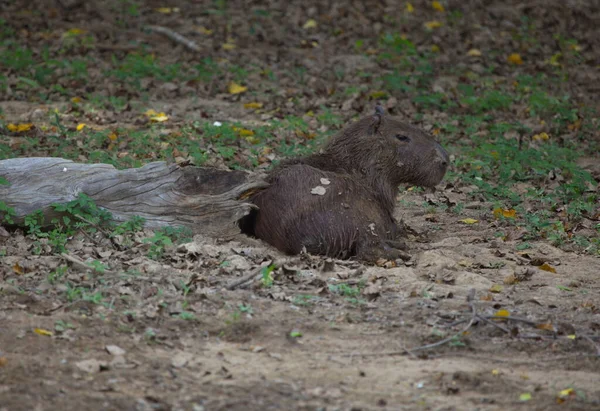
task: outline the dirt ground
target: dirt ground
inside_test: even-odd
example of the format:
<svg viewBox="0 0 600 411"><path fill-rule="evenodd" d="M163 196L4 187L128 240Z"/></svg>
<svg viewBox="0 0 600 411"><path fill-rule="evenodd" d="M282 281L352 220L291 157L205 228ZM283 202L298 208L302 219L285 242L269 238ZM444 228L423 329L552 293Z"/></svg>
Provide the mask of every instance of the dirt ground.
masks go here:
<svg viewBox="0 0 600 411"><path fill-rule="evenodd" d="M158 261L147 257L148 244L120 251L106 240L80 235L68 242L68 251L82 260L93 258L111 268L102 275L70 263L62 281L51 281L48 275L67 263L57 254L33 252L38 243L18 229L0 239L5 255L0 257L0 410L507 410L600 410L600 258L579 251L555 247L548 241L533 241L526 251L517 248L519 227L512 227L504 239L495 236L497 221L485 217L493 206L486 201L468 202L467 191L442 183L435 193L402 190L396 215L409 229L410 261L368 266L352 261L330 261L316 256L285 256L258 240L242 237L230 242L196 236L193 242L176 246ZM405 2L380 1L348 2L227 2L227 15L206 12L222 2L146 1L143 8L180 7L178 14L142 13L137 23L119 24L116 10L65 0L43 8L40 2L9 2L2 14L31 44L39 40L34 34L42 29L63 32L74 25L95 31L105 47L96 52L105 60L139 34L152 43L162 58L193 63L199 59L161 35L141 33L141 24L159 24L192 36L194 26L214 28L213 36L197 39L205 55L223 56L222 44L235 35L238 49L230 59L243 63L268 62L279 77L279 90L262 89L255 98L280 109L280 115L299 113L324 105L334 107L344 120L373 108L367 94L344 99L329 91L361 77L339 79L332 67L345 66L377 71L391 68L355 52L356 39L365 39L365 49L377 42L373 39L407 13ZM552 32L567 32L586 47L589 63L570 73L563 85L584 104L594 104L599 90L600 34L592 19L600 17L600 7L596 1L535 2L443 2L447 9L460 9L469 22L460 32L442 29L432 40L443 45L435 64L451 66L465 64L460 58L471 48L485 49L491 43L502 50L512 50L511 39L501 35L527 16ZM236 99L217 85L149 85L143 97L130 90L112 90L133 102L147 97L181 124L201 119L260 123L266 119L243 108ZM42 105L15 87L0 103L7 122L29 120ZM413 1L415 11L400 29L417 43L429 46L433 36L422 31L422 23L436 17L429 2ZM85 123L140 126L131 110L89 115ZM232 281L277 261L272 287L264 287L258 279L229 290ZM450 194L467 205L460 214L430 212L422 203L444 203ZM76 91L111 87L99 74L87 83L69 84ZM385 100L392 112L411 115L413 108L400 99ZM257 26L248 10L272 9L275 17ZM303 85L284 75L299 63L307 69ZM58 95L44 102L44 107L59 107L69 100ZM76 286L90 291L89 298L67 298ZM533 73L539 68L533 55L522 69ZM301 27L310 19L318 21L318 29L309 33ZM250 25L260 32L259 42L245 35ZM553 44L552 35L542 36L541 50ZM425 117L420 125L431 128L434 119ZM340 291L360 285L360 294ZM465 217L481 220L478 224L464 224ZM41 14L25 14L32 7L44 10ZM343 32L335 37L329 34L334 26Z"/></svg>

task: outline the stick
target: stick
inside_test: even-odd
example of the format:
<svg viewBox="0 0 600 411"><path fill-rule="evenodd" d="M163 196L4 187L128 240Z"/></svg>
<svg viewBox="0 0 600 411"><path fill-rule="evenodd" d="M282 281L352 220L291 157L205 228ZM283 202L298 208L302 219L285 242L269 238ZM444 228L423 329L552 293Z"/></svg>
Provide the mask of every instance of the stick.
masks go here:
<svg viewBox="0 0 600 411"><path fill-rule="evenodd" d="M228 290L233 290L237 288L243 284L255 278L255 277L259 277L262 270L262 267L257 270L256 270L251 273L236 280L235 280L229 284L225 287Z"/></svg>
<svg viewBox="0 0 600 411"><path fill-rule="evenodd" d="M112 275L116 274L112 271L108 270L99 270L85 262L75 257L65 253L61 253L61 257L65 258L64 259L69 261L74 264L83 268L92 270L95 272L102 274L107 274Z"/></svg>
<svg viewBox="0 0 600 411"><path fill-rule="evenodd" d="M164 35L176 43L181 44L185 47L193 51L197 52L201 51L200 47L193 41L188 39L185 37L175 32L168 28L161 26L147 26L146 28L150 30Z"/></svg>

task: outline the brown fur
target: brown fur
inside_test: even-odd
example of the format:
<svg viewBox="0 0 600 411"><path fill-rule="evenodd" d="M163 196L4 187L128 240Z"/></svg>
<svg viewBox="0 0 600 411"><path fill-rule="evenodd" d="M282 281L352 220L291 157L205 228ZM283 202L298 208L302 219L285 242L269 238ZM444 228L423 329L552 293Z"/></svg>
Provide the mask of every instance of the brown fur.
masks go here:
<svg viewBox="0 0 600 411"><path fill-rule="evenodd" d="M399 184L405 183L424 186L435 186L444 177L448 162L448 155L438 143L425 132L384 114L379 106L374 115L364 118L349 126L331 139L322 153L283 162L269 174L270 187L254 195L250 200L260 208L241 222L242 231L260 238L286 253L297 254L304 249L311 253L340 258L355 256L362 260L373 261L381 257L396 258L400 255L394 247L395 241L401 233L393 217L393 212ZM310 193L317 185L325 189L325 195Z"/></svg>

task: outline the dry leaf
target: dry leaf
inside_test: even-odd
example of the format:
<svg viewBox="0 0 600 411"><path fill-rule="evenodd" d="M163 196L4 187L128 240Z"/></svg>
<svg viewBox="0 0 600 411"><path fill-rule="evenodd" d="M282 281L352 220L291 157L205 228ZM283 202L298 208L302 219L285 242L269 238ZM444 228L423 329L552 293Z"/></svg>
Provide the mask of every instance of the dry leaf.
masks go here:
<svg viewBox="0 0 600 411"><path fill-rule="evenodd" d="M410 3L406 3L406 12L411 13L413 13L414 12L414 8L412 4Z"/></svg>
<svg viewBox="0 0 600 411"><path fill-rule="evenodd" d="M507 218L515 218L516 214L516 210L512 209L504 209L500 207L493 210L493 214L496 219L500 218L501 216Z"/></svg>
<svg viewBox="0 0 600 411"><path fill-rule="evenodd" d="M155 115L150 117L150 120L153 122L164 122L168 120L169 118L165 113L161 112Z"/></svg>
<svg viewBox="0 0 600 411"><path fill-rule="evenodd" d="M530 393L522 393L521 395L520 393L519 400L522 401L527 401L531 400L532 397Z"/></svg>
<svg viewBox="0 0 600 411"><path fill-rule="evenodd" d="M246 91L247 91L248 88L237 83L232 81L232 82L229 83L228 88L228 92L233 95L242 93Z"/></svg>
<svg viewBox="0 0 600 411"><path fill-rule="evenodd" d="M369 94L371 99L379 99L387 97L387 92L383 91L374 91Z"/></svg>
<svg viewBox="0 0 600 411"><path fill-rule="evenodd" d="M16 262L13 266L13 270L16 274L20 275L24 274L24 268L17 263Z"/></svg>
<svg viewBox="0 0 600 411"><path fill-rule="evenodd" d="M436 1L434 1L432 2L432 6L436 11L440 12L444 12L445 10L443 6L440 2Z"/></svg>
<svg viewBox="0 0 600 411"><path fill-rule="evenodd" d="M544 132L532 136L534 137L531 138L535 141L546 141L550 138L548 134Z"/></svg>
<svg viewBox="0 0 600 411"><path fill-rule="evenodd" d="M537 324L536 327L538 329L554 332L555 330L554 325L553 327L552 323L543 323L541 324Z"/></svg>
<svg viewBox="0 0 600 411"><path fill-rule="evenodd" d="M42 336L52 336L53 334L52 332L44 329L39 328L35 328L34 330L34 334L35 333Z"/></svg>
<svg viewBox="0 0 600 411"><path fill-rule="evenodd" d="M507 57L507 62L514 65L522 65L523 63L523 61L519 53L513 53Z"/></svg>
<svg viewBox="0 0 600 411"><path fill-rule="evenodd" d="M508 317L510 316L510 312L508 310L502 309L500 310L499 310L493 315L496 317Z"/></svg>
<svg viewBox="0 0 600 411"><path fill-rule="evenodd" d="M116 133L115 132L111 132L108 136L109 139L114 142L115 141L116 141L118 137Z"/></svg>
<svg viewBox="0 0 600 411"><path fill-rule="evenodd" d="M470 218L468 218L460 220L460 222L467 224L474 224L478 222L478 220Z"/></svg>
<svg viewBox="0 0 600 411"><path fill-rule="evenodd" d="M232 50L236 48L235 40L232 38L228 38L226 43L222 44L222 48L225 50Z"/></svg>
<svg viewBox="0 0 600 411"><path fill-rule="evenodd" d="M435 21L431 21L424 23L425 27L431 30L435 29L436 28L442 27L443 23L439 22L441 21L433 20Z"/></svg>
<svg viewBox="0 0 600 411"><path fill-rule="evenodd" d="M502 292L503 288L503 286L498 284L496 284L491 287L490 287L489 291L493 293L498 293Z"/></svg>
<svg viewBox="0 0 600 411"><path fill-rule="evenodd" d="M476 49L470 49L467 53L468 56L474 57L478 57L482 56L482 52L480 50Z"/></svg>
<svg viewBox="0 0 600 411"><path fill-rule="evenodd" d="M538 268L545 271L553 273L556 273L556 269L547 263L541 264Z"/></svg>
<svg viewBox="0 0 600 411"><path fill-rule="evenodd" d="M79 97L72 97L71 100L71 102L76 104L81 103L82 99Z"/></svg>
<svg viewBox="0 0 600 411"><path fill-rule="evenodd" d="M159 7L161 8L156 8L155 11L156 11L163 14L169 14L179 12L179 8L175 7L174 8L166 7Z"/></svg>
<svg viewBox="0 0 600 411"><path fill-rule="evenodd" d="M19 132L28 131L32 128L33 124L31 123L21 123L17 124L9 123L7 126L8 130L12 132Z"/></svg>
<svg viewBox="0 0 600 411"><path fill-rule="evenodd" d="M211 35L213 34L213 30L208 29L202 26L198 27L196 29L197 33L198 32L205 35Z"/></svg>
<svg viewBox="0 0 600 411"><path fill-rule="evenodd" d="M303 29L317 28L317 22L313 19L308 19L304 25L303 24Z"/></svg>
<svg viewBox="0 0 600 411"><path fill-rule="evenodd" d="M243 128L237 127L233 127L233 130L237 132L238 134L239 135L245 137L254 135L254 132L251 130Z"/></svg>
<svg viewBox="0 0 600 411"><path fill-rule="evenodd" d="M434 52L440 52L440 50L439 46L438 46L434 44L434 45L431 46L431 51Z"/></svg>
<svg viewBox="0 0 600 411"><path fill-rule="evenodd" d="M86 126L86 124L84 123L80 123L76 126L76 130L79 131L83 130Z"/></svg>
<svg viewBox="0 0 600 411"><path fill-rule="evenodd" d="M82 34L86 31L78 28L73 28L71 29L70 29L66 32L65 32L63 36L77 36Z"/></svg>
<svg viewBox="0 0 600 411"><path fill-rule="evenodd" d="M244 103L243 107L247 109L259 109L263 107L263 103L259 102L251 102L247 103Z"/></svg>

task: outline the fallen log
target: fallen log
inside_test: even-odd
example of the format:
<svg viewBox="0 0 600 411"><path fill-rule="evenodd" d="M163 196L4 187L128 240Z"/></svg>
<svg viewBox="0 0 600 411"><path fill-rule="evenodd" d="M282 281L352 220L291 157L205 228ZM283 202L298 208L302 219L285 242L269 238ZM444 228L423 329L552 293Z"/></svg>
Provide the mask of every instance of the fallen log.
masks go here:
<svg viewBox="0 0 600 411"><path fill-rule="evenodd" d="M8 185L0 184L0 200L14 209L16 215L12 218L16 224L22 224L26 216L41 209L46 221L60 215L52 205L65 203L77 199L80 193L87 195L100 207L110 212L116 222L127 221L135 215L146 219L145 227L156 228L168 226L185 226L197 234L224 238L233 237L240 232L236 221L249 213L254 206L244 200L253 192L268 186L261 175L246 172L154 162L147 164L140 168L118 170L108 164L82 164L60 158L44 158L17 158L0 161L0 178L7 181Z"/></svg>

